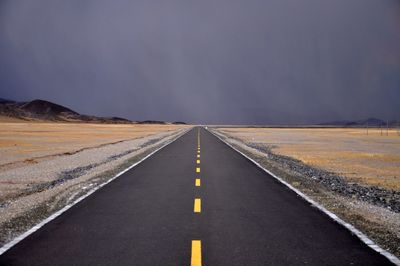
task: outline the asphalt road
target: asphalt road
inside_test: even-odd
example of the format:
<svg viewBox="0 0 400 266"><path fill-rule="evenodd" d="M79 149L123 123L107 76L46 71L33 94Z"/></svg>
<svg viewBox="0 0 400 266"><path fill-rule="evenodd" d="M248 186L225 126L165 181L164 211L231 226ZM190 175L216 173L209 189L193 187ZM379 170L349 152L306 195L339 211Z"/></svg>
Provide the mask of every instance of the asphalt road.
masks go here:
<svg viewBox="0 0 400 266"><path fill-rule="evenodd" d="M200 151L198 151L198 127L185 135L76 205L0 256L0 265L187 265L199 263L206 265L389 265L388 260L365 245L349 232L300 198L291 191L205 130L200 130Z"/></svg>

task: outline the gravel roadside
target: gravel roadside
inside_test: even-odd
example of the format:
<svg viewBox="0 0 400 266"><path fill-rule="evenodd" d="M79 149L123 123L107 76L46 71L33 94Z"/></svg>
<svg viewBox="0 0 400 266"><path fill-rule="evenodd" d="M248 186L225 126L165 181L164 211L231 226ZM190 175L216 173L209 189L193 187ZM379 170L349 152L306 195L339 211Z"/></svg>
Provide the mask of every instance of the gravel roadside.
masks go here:
<svg viewBox="0 0 400 266"><path fill-rule="evenodd" d="M382 247L398 257L400 256L400 192L387 190L376 187L367 187L354 183L349 183L341 176L324 170L315 168L305 164L298 160L273 153L271 148L263 144L258 143L246 142L223 133L214 128L210 130L242 152L256 161L314 200L322 205L345 221L353 225L367 235Z"/></svg>
<svg viewBox="0 0 400 266"><path fill-rule="evenodd" d="M3 245L44 219L86 193L93 188L107 181L118 173L146 156L156 149L186 133L187 128L174 131L164 132L141 138L129 140L94 148L86 149L70 155L60 156L33 164L0 172L0 180L3 185L0 188L0 245Z"/></svg>

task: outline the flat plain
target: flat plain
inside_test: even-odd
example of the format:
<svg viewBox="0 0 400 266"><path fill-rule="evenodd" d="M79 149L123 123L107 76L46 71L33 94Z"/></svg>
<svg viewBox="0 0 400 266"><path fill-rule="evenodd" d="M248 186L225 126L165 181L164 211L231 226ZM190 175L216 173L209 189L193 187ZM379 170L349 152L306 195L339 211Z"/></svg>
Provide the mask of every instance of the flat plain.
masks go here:
<svg viewBox="0 0 400 266"><path fill-rule="evenodd" d="M4 168L16 163L34 163L38 160L44 159L56 155L73 153L83 149L97 147L103 145L150 136L158 133L176 130L185 126L169 125L152 125L130 124L100 124L68 123L49 123L21 122L17 123L9 122L2 122L0 125L0 169Z"/></svg>
<svg viewBox="0 0 400 266"><path fill-rule="evenodd" d="M367 134L366 129L356 128L347 129L341 128L219 128L220 131L243 141L260 144L271 149L274 153L291 157L299 160L306 164L339 174L345 177L350 182L355 182L366 185L373 185L389 189L400 190L400 137L396 129L390 129L387 136L384 129L381 136L381 129L369 129Z"/></svg>

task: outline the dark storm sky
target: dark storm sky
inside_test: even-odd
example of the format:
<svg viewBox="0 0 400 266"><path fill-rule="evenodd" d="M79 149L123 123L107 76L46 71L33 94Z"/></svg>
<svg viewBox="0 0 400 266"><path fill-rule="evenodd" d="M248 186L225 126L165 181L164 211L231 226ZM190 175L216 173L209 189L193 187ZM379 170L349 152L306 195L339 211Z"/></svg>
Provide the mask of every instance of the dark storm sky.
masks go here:
<svg viewBox="0 0 400 266"><path fill-rule="evenodd" d="M82 113L110 116L120 116L136 120L154 119L171 121L180 120L195 123L243 123L247 124L288 123L309 123L342 119L359 119L372 116L400 120L400 0L203 0L199 1L139 0L78 0L74 1L54 0L0 0L0 97L18 100L44 99L65 105Z"/></svg>

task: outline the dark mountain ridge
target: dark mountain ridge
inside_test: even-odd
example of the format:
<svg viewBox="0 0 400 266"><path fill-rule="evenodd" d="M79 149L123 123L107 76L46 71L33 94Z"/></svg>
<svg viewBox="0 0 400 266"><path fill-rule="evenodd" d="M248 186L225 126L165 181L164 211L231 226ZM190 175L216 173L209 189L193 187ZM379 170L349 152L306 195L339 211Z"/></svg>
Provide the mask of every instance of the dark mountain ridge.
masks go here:
<svg viewBox="0 0 400 266"><path fill-rule="evenodd" d="M10 100L2 98L0 98L0 104L5 103L15 103L15 101Z"/></svg>
<svg viewBox="0 0 400 266"><path fill-rule="evenodd" d="M386 121L381 119L375 118L368 118L366 119L353 121L345 120L333 121L331 122L321 123L317 125L326 126L331 126L350 127L375 127L386 126L387 124L392 127L398 125L398 121Z"/></svg>
<svg viewBox="0 0 400 266"><path fill-rule="evenodd" d="M70 115L78 115L80 114L66 107L53 103L43 100L33 100L33 101L25 103L20 106L21 109L27 112L34 114L48 116L63 115L61 114Z"/></svg>
<svg viewBox="0 0 400 266"><path fill-rule="evenodd" d="M0 98L0 115L13 118L29 121L43 121L66 122L75 122L98 123L134 123L127 119L116 117L101 117L79 114L79 113L61 105L47 101L38 99L28 102L17 102Z"/></svg>

